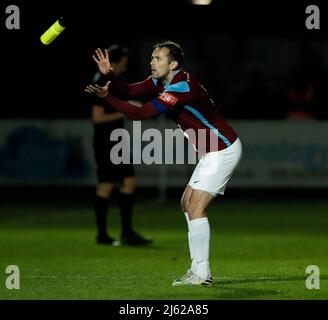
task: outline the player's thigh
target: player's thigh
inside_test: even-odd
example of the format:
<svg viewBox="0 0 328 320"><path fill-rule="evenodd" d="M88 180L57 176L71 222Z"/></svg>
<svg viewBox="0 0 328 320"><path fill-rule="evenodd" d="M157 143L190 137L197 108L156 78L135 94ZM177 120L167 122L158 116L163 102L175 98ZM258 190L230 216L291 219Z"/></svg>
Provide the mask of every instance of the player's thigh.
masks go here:
<svg viewBox="0 0 328 320"><path fill-rule="evenodd" d="M97 188L97 190L96 192L98 196L105 198L109 198L111 195L114 188L114 184L111 182L100 182Z"/></svg>
<svg viewBox="0 0 328 320"><path fill-rule="evenodd" d="M188 184L194 189L206 191L212 195L215 196L219 194L223 195L227 184L240 160L242 152L241 142L238 138L234 143L234 144L227 148L220 151L212 152L208 153L202 157L194 171L194 172Z"/></svg>
<svg viewBox="0 0 328 320"><path fill-rule="evenodd" d="M187 209L189 201L190 196L192 192L192 190L191 186L187 185L187 187L185 189L181 198L181 207L183 211L183 212L187 212Z"/></svg>
<svg viewBox="0 0 328 320"><path fill-rule="evenodd" d="M133 194L135 192L136 184L136 180L135 176L132 176L128 177L124 177L122 181L122 185L120 189L121 192L124 193Z"/></svg>
<svg viewBox="0 0 328 320"><path fill-rule="evenodd" d="M215 197L211 194L209 192L197 189L192 189L192 191L190 195L188 204L187 208L190 220L191 219L192 220L200 218L206 217L206 209L210 203L214 198Z"/></svg>

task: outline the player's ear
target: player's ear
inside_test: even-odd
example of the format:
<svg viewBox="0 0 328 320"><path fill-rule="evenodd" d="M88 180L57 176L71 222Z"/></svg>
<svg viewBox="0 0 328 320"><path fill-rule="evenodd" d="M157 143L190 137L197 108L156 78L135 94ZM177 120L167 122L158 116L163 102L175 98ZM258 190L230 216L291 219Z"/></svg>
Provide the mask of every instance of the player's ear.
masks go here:
<svg viewBox="0 0 328 320"><path fill-rule="evenodd" d="M173 60L170 64L170 69L175 70L177 68L178 64L178 62L174 60L174 62Z"/></svg>

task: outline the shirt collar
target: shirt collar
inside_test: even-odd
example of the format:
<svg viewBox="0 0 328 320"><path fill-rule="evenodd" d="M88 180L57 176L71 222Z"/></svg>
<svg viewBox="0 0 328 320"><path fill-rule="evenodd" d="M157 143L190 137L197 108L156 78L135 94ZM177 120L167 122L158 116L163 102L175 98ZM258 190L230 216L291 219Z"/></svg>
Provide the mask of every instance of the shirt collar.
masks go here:
<svg viewBox="0 0 328 320"><path fill-rule="evenodd" d="M179 69L175 71L174 70L174 74L172 79L171 82L170 82L164 86L165 88L169 85L176 83L182 80L183 73L182 71L181 73L182 69Z"/></svg>
<svg viewBox="0 0 328 320"><path fill-rule="evenodd" d="M167 83L164 87L165 88L171 84L173 84L182 80L182 75L185 73L183 73L181 68L175 71L174 72L173 77L171 81L172 82ZM152 79L155 85L158 85L158 79L157 79L153 77L152 78Z"/></svg>

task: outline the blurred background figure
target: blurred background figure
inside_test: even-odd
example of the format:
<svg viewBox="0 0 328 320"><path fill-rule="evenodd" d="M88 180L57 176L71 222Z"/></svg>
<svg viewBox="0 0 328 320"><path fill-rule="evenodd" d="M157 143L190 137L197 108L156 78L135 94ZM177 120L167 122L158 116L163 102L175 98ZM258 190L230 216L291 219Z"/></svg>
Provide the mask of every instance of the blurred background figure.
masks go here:
<svg viewBox="0 0 328 320"><path fill-rule="evenodd" d="M314 83L311 78L307 75L306 70L303 70L302 65L293 69L289 77L289 83L286 89L287 109L287 119L294 120L298 120L315 119L315 110L314 106L315 100L315 90Z"/></svg>
<svg viewBox="0 0 328 320"><path fill-rule="evenodd" d="M287 76L286 94L287 112L287 119L294 120L299 120L316 119L321 117L321 101L323 100L322 93L322 86L324 74L324 67L321 58L316 54L310 51L306 48L303 50L299 64L293 68L291 70Z"/></svg>
<svg viewBox="0 0 328 320"><path fill-rule="evenodd" d="M117 142L110 142L110 135L114 129L124 128L124 115L118 112L107 103L101 99L94 97L89 97L92 108L92 119L94 126L94 136L93 140L94 152L97 165L97 175L99 183L96 190L95 205L95 213L97 225L97 243L109 245L143 245L153 242L135 232L132 226L132 220L136 182L134 169L132 164L121 164L117 165L112 163L110 156L111 149ZM127 69L129 58L129 53L127 49L118 45L113 45L108 48L109 57L115 76L121 76ZM121 241L117 241L107 234L107 214L109 203L111 199L118 204L120 210L121 222ZM94 83L99 80L100 74L96 73L94 77Z"/></svg>

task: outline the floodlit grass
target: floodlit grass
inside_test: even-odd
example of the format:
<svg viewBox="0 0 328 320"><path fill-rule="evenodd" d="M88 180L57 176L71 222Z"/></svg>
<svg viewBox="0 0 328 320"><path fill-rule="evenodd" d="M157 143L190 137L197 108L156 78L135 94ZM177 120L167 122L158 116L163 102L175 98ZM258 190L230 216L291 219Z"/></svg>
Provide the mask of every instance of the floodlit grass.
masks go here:
<svg viewBox="0 0 328 320"><path fill-rule="evenodd" d="M211 288L195 287L172 287L171 282L177 277L183 274L189 266L189 252L186 239L186 224L178 202L169 202L165 204L155 202L137 203L135 213L135 228L144 235L154 239L154 243L147 247L110 247L95 245L95 223L91 206L73 205L30 204L4 205L0 207L0 299L179 299L328 299L328 204L324 202L312 203L306 202L230 201L218 199L208 209L211 228L211 266L215 284ZM8 290L5 286L6 275L5 270L7 265L17 265L20 269L20 290ZM317 265L320 269L320 290L307 290L305 284L307 275L305 270L308 265ZM117 209L113 207L109 216L109 231L112 236L119 237L120 224Z"/></svg>

